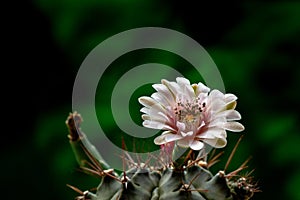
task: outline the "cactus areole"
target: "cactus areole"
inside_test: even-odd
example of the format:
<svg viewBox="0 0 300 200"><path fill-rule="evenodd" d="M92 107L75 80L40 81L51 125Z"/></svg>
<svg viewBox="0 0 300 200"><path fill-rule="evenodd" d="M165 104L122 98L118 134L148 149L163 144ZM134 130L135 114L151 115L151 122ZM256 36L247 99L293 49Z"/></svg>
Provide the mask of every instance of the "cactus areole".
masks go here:
<svg viewBox="0 0 300 200"><path fill-rule="evenodd" d="M241 115L235 110L237 97L232 94L224 94L217 90L211 90L202 83L192 84L186 79L180 77L174 82L164 80L159 84L154 84L153 88L157 91L149 97L139 97L139 102L144 106L141 110L143 121L143 126L154 129L163 130L162 134L155 138L154 143L161 146L161 154L159 158L152 157L157 160L158 166L151 166L148 162L134 161L125 151L123 159L128 168L119 174L113 169L105 161L80 128L82 117L76 112L70 114L66 122L69 132L68 136L77 161L81 169L88 174L99 177L100 181L96 192L82 191L75 186L67 185L72 189L80 194L75 199L88 200L116 200L120 199L129 200L167 200L172 199L177 200L246 200L251 198L259 189L250 176L251 172L244 176L239 175L240 171L246 168L247 160L237 169L227 174L226 170L240 140L237 143L224 168L214 175L208 169L219 160L220 153L208 159L205 150L206 145L215 148L222 148L227 144L226 131L241 132L245 127L235 120L241 120ZM186 151L179 157L175 157L177 148L182 148Z"/></svg>

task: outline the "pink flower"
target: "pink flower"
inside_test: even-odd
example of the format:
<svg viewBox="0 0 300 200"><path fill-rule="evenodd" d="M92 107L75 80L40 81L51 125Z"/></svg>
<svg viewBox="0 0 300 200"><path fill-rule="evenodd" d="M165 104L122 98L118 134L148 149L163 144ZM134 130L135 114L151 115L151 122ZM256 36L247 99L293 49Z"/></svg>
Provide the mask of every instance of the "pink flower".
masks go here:
<svg viewBox="0 0 300 200"><path fill-rule="evenodd" d="M245 126L235 121L241 119L241 115L235 110L237 97L232 94L224 94L218 90L212 90L210 93L210 89L201 83L191 85L188 79L178 77L174 83L166 80L161 80L162 84L154 84L153 87L157 92L153 93L150 98L145 96L139 98L139 102L144 106L141 110L144 114L142 115L143 121L144 119L143 126L154 129L166 130L161 135L155 138L154 142L158 145L162 145L171 142L175 142L178 146L195 150L200 150L204 146L203 142L208 144L216 148L224 147L227 143L226 138L227 137L226 130L237 132L243 131Z"/></svg>

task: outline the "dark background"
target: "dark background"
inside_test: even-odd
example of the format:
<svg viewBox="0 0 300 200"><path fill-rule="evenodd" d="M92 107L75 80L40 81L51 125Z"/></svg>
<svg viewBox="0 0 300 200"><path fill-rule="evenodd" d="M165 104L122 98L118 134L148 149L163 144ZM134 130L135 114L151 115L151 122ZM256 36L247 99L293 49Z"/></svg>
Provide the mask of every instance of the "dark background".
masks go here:
<svg viewBox="0 0 300 200"><path fill-rule="evenodd" d="M2 95L4 115L1 149L2 153L1 176L3 195L10 199L72 199L76 194L65 186L67 182L85 190L98 185L96 180L76 171L77 166L67 139L67 131L64 122L71 109L73 84L77 71L86 55L103 40L122 31L137 27L152 26L164 27L177 30L197 40L209 53L219 68L227 90L239 96L238 109L243 116L242 123L246 126L245 136L230 167L232 171L250 155L254 156L249 167L255 169L254 175L263 192L258 194L252 199L300 199L300 183L299 152L300 138L298 126L299 120L299 85L300 2L277 1L261 3L257 1L233 1L224 3L210 2L196 4L188 1L182 2L147 0L141 4L138 0L124 1L98 1L94 0L80 1L66 1L35 0L15 2L2 6L2 80ZM222 167L239 135L229 133L229 144L225 149L225 154L222 162L215 166L215 170ZM108 75L113 80L115 69ZM143 60L147 61L147 56L143 56ZM131 62L129 57L125 62Z"/></svg>

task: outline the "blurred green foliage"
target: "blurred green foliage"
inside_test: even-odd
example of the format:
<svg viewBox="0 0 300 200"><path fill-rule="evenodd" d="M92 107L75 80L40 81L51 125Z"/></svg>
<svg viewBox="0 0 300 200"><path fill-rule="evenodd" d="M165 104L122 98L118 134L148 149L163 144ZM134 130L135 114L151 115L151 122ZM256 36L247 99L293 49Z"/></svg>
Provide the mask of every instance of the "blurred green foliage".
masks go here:
<svg viewBox="0 0 300 200"><path fill-rule="evenodd" d="M135 0L128 1L116 0L111 1L105 0L100 1L92 0L81 1L59 0L34 0L35 5L50 20L51 35L65 54L70 63L75 74L86 55L103 40L122 31L137 27L150 26L156 26L174 29L191 36L204 46L218 66L224 81L227 92L234 93L239 97L237 110L243 115L242 123L246 126L245 136L228 170L233 170L251 155L253 156L249 168L256 168L254 174L263 192L256 195L253 199L300 199L300 194L297 190L300 186L300 155L299 151L300 139L298 124L299 122L298 105L300 101L299 89L300 71L299 63L300 31L300 4L281 1L273 3L263 3L247 1L242 1L230 6L235 8L223 11L212 4L204 4L200 9L188 2L182 4L176 3L146 0L142 2ZM38 163L33 176L25 176L31 188L36 188L36 196L40 195L44 199L72 199L76 194L66 187L67 182L84 190L97 186L97 180L87 176L77 171L77 165L67 140L67 131L64 122L71 109L71 95L54 109L40 114L35 122L36 130L31 147L27 153L33 155L28 159L33 163ZM109 108L112 87L123 72L137 65L153 61L167 64L183 72L185 76L194 82L201 80L200 75L195 75L186 62L162 51L158 52L150 50L124 56L111 65L100 82L96 98L98 117L104 119L100 122L111 132L119 132L114 123ZM223 160L214 167L214 171L224 166L230 152L238 138L238 134L228 133L228 145L225 149ZM135 121L141 123L138 103L132 98L130 108ZM134 97L149 95L152 90L148 85L134 92ZM126 138L128 143L133 142L132 138ZM67 93L71 94L72 88L67 88ZM83 116L87 124L89 116ZM14 164L21 164L22 160L17 160ZM116 140L120 139L119 135L114 135Z"/></svg>

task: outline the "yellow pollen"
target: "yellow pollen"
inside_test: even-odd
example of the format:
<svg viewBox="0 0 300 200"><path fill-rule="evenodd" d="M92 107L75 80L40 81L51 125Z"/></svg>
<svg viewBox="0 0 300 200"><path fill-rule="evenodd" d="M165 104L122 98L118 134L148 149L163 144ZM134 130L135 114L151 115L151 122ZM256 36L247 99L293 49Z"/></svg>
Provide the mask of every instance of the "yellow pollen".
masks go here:
<svg viewBox="0 0 300 200"><path fill-rule="evenodd" d="M190 122L194 121L194 117L195 119L194 115L190 114L189 114L185 116L185 120L189 122Z"/></svg>

